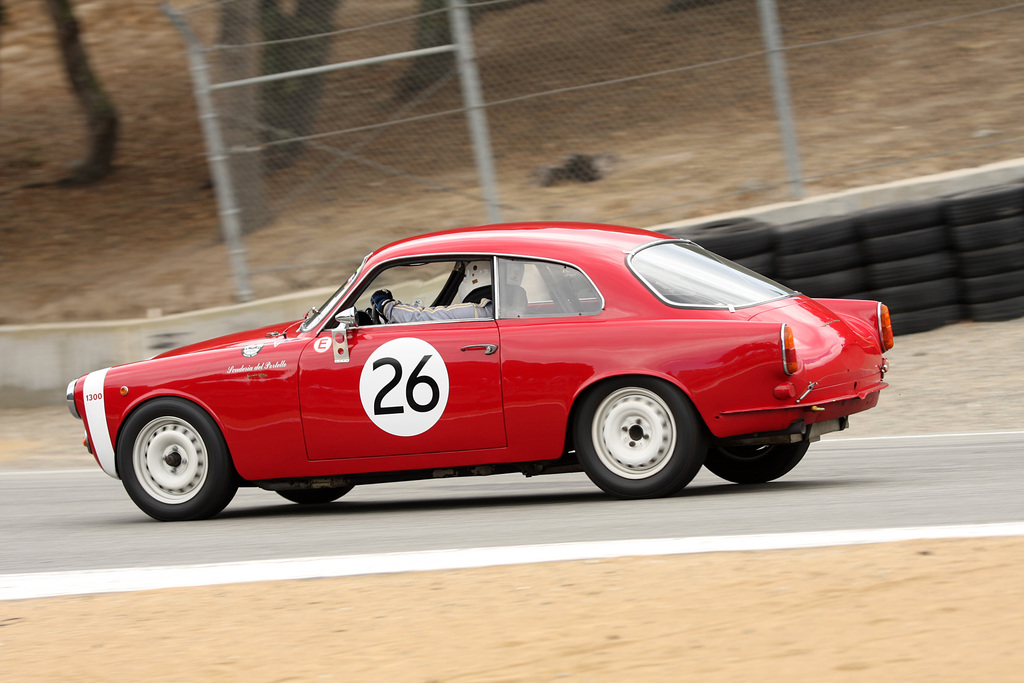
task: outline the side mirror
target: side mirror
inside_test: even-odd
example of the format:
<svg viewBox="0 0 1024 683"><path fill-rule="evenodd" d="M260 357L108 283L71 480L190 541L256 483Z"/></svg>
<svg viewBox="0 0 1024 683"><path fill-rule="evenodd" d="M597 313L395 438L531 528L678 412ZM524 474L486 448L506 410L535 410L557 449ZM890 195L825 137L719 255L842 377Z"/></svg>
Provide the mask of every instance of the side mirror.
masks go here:
<svg viewBox="0 0 1024 683"><path fill-rule="evenodd" d="M353 306L349 308L339 311L335 317L335 319L338 323L347 324L352 327L356 322L356 312Z"/></svg>

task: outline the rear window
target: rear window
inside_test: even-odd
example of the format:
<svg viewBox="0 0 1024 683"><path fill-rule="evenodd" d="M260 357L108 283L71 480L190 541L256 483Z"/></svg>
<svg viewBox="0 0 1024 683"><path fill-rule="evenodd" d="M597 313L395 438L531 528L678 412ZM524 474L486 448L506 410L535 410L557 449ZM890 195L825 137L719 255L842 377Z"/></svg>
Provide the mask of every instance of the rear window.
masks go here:
<svg viewBox="0 0 1024 683"><path fill-rule="evenodd" d="M797 294L793 290L691 243L690 242L655 242L634 252L628 257L628 265L637 277L665 302L681 307L734 308L755 305Z"/></svg>

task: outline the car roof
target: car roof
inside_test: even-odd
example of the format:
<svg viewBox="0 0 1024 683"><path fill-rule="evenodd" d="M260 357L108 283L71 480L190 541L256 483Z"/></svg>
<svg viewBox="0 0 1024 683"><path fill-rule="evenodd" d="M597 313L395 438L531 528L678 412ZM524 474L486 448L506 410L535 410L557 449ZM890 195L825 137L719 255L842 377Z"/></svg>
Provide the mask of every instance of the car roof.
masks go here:
<svg viewBox="0 0 1024 683"><path fill-rule="evenodd" d="M371 254L370 260L377 262L401 258L448 254L496 254L562 260L572 262L588 260L588 256L613 253L624 254L641 245L667 236L641 229L613 225L573 222L521 222L454 229L407 238L384 247Z"/></svg>

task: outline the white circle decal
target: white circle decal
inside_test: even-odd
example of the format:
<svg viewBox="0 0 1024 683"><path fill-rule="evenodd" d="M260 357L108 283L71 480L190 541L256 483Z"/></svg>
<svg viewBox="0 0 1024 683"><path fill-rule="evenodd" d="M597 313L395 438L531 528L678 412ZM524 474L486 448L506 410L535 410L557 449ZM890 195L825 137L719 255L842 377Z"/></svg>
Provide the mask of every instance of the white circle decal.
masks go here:
<svg viewBox="0 0 1024 683"><path fill-rule="evenodd" d="M449 378L444 360L432 345L418 338L397 338L383 344L370 355L361 371L359 386L360 398L365 412L381 430L397 436L415 436L428 430L439 420L445 409L449 395Z"/></svg>
<svg viewBox="0 0 1024 683"><path fill-rule="evenodd" d="M323 353L332 348L332 339L329 337L322 337L317 339L314 343L314 348L317 353Z"/></svg>

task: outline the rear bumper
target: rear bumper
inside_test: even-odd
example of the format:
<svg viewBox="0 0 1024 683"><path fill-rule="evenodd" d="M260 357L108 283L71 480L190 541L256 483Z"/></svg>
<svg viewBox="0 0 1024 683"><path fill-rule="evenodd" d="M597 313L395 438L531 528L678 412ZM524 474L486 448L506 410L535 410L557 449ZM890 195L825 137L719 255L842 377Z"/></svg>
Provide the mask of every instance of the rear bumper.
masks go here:
<svg viewBox="0 0 1024 683"><path fill-rule="evenodd" d="M766 432L716 439L715 444L726 446L749 445L782 444L800 443L805 441L812 442L819 440L823 434L845 430L849 425L849 417L843 417L806 424L802 419L794 422L786 429L776 432Z"/></svg>
<svg viewBox="0 0 1024 683"><path fill-rule="evenodd" d="M763 407L749 410L723 411L715 421L713 432L717 443L732 445L778 443L793 443L808 440L816 440L823 434L844 429L848 426L849 416L877 406L881 390L889 385L881 381L855 393L840 395L817 401L809 400L805 403Z"/></svg>

